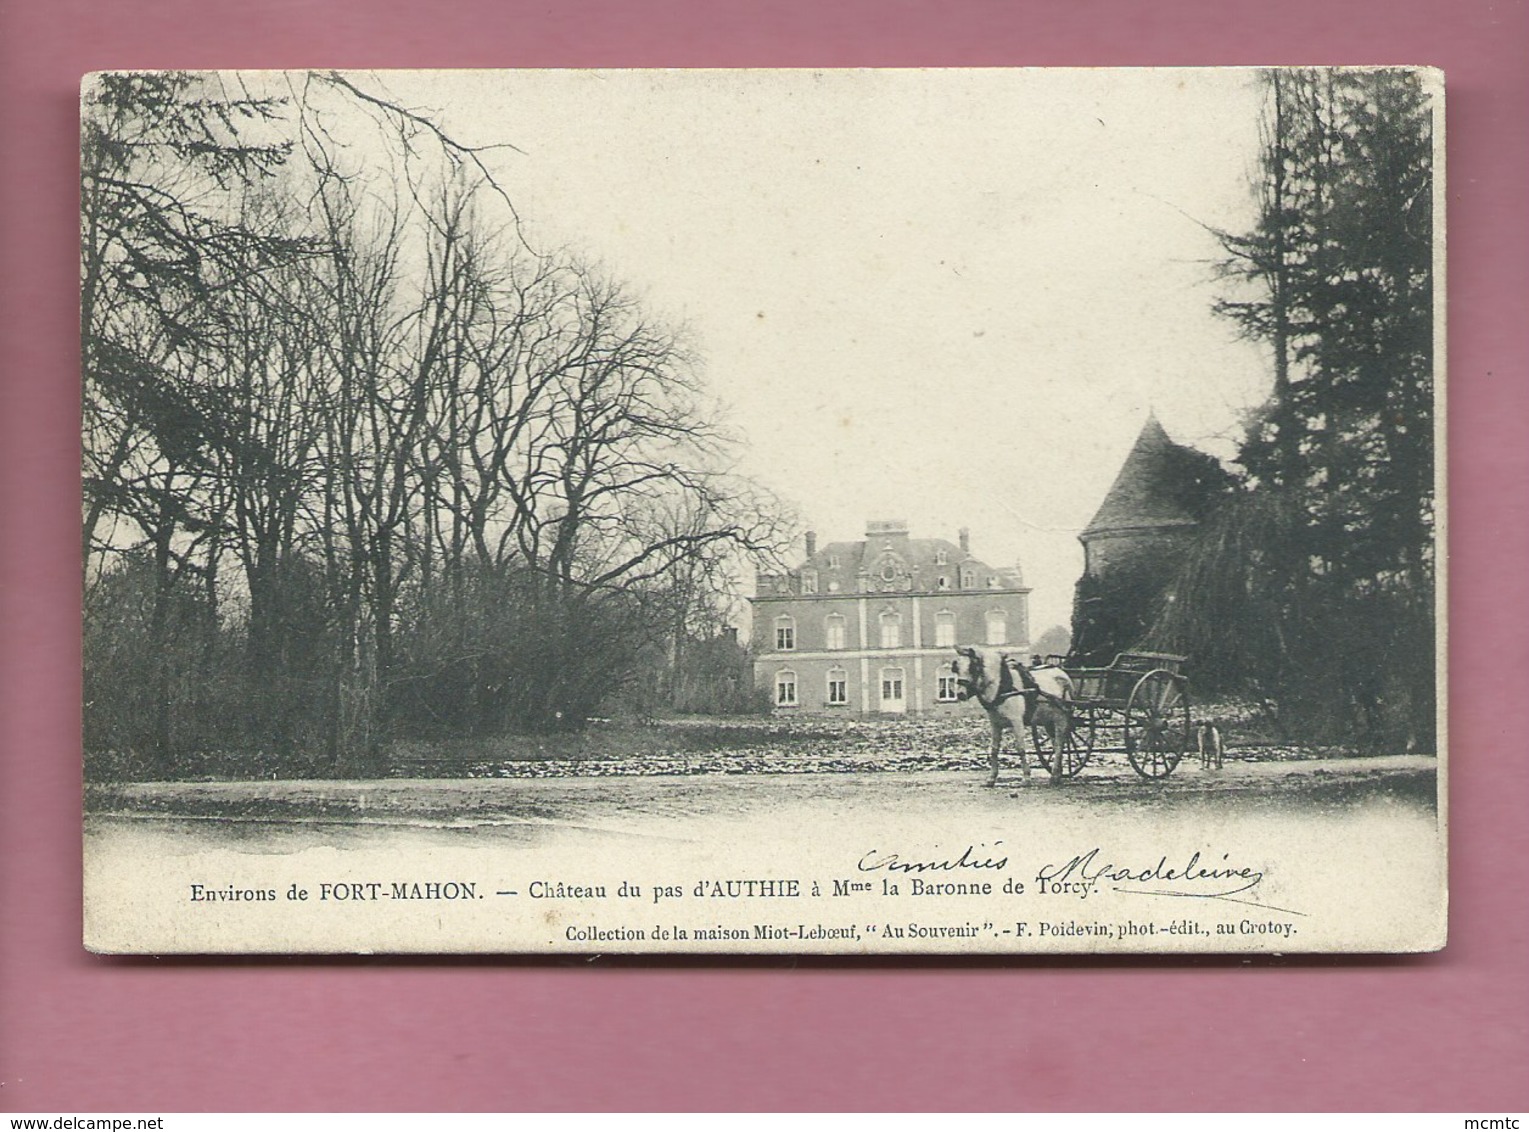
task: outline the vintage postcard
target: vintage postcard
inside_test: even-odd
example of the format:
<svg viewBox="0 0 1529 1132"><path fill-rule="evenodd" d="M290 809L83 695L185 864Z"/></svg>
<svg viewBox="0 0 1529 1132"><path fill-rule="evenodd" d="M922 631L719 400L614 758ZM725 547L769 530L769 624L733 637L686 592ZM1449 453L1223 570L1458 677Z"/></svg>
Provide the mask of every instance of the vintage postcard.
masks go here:
<svg viewBox="0 0 1529 1132"><path fill-rule="evenodd" d="M379 952L919 954L1411 952L1446 943L1443 76L1393 67L1283 69L96 73L82 84L85 946L104 953Z"/></svg>

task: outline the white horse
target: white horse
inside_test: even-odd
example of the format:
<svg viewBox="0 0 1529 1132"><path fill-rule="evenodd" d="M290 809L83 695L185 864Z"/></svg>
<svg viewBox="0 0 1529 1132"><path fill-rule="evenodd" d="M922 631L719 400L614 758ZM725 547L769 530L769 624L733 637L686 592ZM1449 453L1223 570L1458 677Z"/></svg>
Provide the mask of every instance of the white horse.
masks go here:
<svg viewBox="0 0 1529 1132"><path fill-rule="evenodd" d="M1032 670L998 650L957 646L957 658L951 666L957 679L959 700L976 699L988 714L992 729L991 773L985 785L991 787L998 779L1002 734L1005 728L1013 732L1026 782L1030 775L1024 736L1025 729L1032 724L1045 728L1051 738L1054 757L1051 769L1053 782L1059 781L1063 773L1061 755L1071 730L1072 681L1062 669L1045 665Z"/></svg>

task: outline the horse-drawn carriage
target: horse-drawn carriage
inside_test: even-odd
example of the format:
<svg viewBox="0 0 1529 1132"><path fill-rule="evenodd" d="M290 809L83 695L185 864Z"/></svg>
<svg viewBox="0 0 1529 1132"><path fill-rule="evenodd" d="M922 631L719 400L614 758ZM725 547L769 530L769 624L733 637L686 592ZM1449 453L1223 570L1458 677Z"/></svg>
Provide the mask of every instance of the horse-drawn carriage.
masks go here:
<svg viewBox="0 0 1529 1132"><path fill-rule="evenodd" d="M1075 667L1062 658L1048 657L1044 662L1063 668L1072 683L1072 698L1067 703L1072 722L1060 754L1062 775L1072 777L1082 770L1096 751L1123 751L1137 774L1152 780L1170 775L1194 742L1187 679L1181 669L1187 657L1157 652L1122 652L1106 667ZM1051 731L1032 724L1031 736L1041 763L1051 772L1057 755Z"/></svg>

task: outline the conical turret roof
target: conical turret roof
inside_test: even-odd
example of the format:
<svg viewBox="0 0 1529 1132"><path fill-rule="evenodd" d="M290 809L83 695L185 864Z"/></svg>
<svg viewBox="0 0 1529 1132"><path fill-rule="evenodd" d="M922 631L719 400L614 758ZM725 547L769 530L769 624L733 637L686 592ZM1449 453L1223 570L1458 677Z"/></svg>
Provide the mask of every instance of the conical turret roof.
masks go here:
<svg viewBox="0 0 1529 1132"><path fill-rule="evenodd" d="M1206 498L1208 465L1216 464L1211 457L1173 442L1153 413L1148 418L1107 495L1080 538L1129 529L1191 525L1197 522Z"/></svg>

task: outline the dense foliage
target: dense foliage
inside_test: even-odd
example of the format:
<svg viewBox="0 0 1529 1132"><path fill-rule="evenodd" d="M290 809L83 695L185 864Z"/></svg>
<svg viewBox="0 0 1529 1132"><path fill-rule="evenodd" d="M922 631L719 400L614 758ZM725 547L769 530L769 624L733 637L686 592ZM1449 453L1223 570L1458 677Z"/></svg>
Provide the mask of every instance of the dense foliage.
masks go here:
<svg viewBox="0 0 1529 1132"><path fill-rule="evenodd" d="M1153 631L1153 641L1195 654L1200 666L1236 675L1292 731L1345 737L1371 747L1431 747L1434 729L1434 560L1433 104L1417 72L1324 70L1269 71L1257 224L1247 233L1222 233L1228 294L1216 309L1270 349L1274 383L1268 400L1251 419L1239 456L1247 481L1205 529Z"/></svg>

